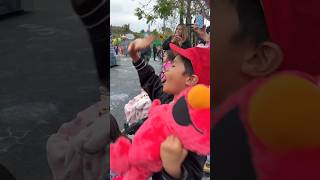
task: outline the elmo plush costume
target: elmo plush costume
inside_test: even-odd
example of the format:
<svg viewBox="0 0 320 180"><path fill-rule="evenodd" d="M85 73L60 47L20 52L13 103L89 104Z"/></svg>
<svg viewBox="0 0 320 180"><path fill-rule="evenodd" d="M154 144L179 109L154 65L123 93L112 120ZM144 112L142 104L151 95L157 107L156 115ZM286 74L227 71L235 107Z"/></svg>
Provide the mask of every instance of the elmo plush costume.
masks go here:
<svg viewBox="0 0 320 180"><path fill-rule="evenodd" d="M215 166L214 179L218 179L231 180L235 179L258 180L297 180L304 179L313 180L320 179L319 171L320 153L320 123L318 115L320 111L320 88L317 79L304 73L290 71L292 72L282 72L274 75L269 78L256 80L224 103L215 114L212 132L214 138L213 145L213 155L212 162Z"/></svg>
<svg viewBox="0 0 320 180"><path fill-rule="evenodd" d="M122 176L117 179L133 180L146 180L155 172L159 172L162 168L162 162L160 158L160 144L170 135L174 135L178 137L185 148L190 151L196 152L203 155L208 155L210 152L210 88L203 85L198 85L182 92L172 103L160 105L160 101L155 99L150 110L148 118L136 133L132 142L128 139L124 137L118 138L116 142L110 145L110 169Z"/></svg>

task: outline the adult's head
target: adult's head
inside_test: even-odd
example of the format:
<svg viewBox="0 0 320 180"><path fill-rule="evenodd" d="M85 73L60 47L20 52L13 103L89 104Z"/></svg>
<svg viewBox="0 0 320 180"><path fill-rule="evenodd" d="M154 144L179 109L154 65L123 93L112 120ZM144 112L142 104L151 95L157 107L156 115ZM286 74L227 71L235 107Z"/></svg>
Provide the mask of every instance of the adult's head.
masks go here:
<svg viewBox="0 0 320 180"><path fill-rule="evenodd" d="M188 38L188 34L186 25L182 24L180 24L176 27L175 32L174 34L180 36L182 38L183 42L187 40Z"/></svg>

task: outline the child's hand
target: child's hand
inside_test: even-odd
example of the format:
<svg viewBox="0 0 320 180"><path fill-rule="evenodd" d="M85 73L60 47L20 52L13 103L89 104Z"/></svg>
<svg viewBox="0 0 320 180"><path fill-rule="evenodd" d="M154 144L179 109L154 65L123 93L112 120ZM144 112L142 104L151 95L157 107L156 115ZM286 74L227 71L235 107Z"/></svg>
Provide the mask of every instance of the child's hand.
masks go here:
<svg viewBox="0 0 320 180"><path fill-rule="evenodd" d="M180 141L177 137L173 136L169 136L164 142L162 142L160 150L160 154L164 169L169 174L173 177L177 179L179 179L181 175L181 166L188 153L189 152L185 149L184 149Z"/></svg>
<svg viewBox="0 0 320 180"><path fill-rule="evenodd" d="M151 43L155 40L155 36L151 35L147 37L142 39L143 38L139 38L135 40L129 44L128 49L129 54L133 60L134 62L138 61L140 57L139 56L138 52L142 49L144 49L150 46Z"/></svg>

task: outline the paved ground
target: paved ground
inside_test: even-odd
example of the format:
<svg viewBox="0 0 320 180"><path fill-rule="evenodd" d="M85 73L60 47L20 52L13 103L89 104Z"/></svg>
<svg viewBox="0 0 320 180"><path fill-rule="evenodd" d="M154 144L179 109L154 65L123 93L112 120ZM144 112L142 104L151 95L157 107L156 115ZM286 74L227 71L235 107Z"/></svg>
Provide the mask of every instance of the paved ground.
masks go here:
<svg viewBox="0 0 320 180"><path fill-rule="evenodd" d="M121 129L122 129L125 122L125 118L124 109L125 104L134 97L140 93L140 84L137 72L131 62L130 58L123 56L117 58L117 62L118 66L111 68L110 73L110 104L111 112L117 120ZM161 69L161 64L159 60L157 61L150 60L150 64L154 67L156 72L159 73Z"/></svg>
<svg viewBox="0 0 320 180"><path fill-rule="evenodd" d="M56 131L61 124L74 118L78 112L84 109L98 100L98 85L92 52L87 35L81 23L75 15L68 0L59 1L43 0L35 0L35 10L30 13L0 19L0 162L10 169L18 180L52 180L51 175L47 164L45 146L48 136Z"/></svg>

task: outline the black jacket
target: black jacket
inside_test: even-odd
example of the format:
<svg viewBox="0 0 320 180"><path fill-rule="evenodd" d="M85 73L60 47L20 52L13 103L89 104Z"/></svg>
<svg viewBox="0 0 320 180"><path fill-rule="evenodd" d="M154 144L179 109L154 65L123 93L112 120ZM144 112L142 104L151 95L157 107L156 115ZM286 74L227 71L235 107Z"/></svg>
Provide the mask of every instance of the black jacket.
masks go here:
<svg viewBox="0 0 320 180"><path fill-rule="evenodd" d="M164 41L162 45L164 51L165 50L170 50L170 46L169 45L171 42L173 36L170 36L169 38ZM185 49L190 48L191 48L191 44L189 40L186 40L186 41L182 43L181 48Z"/></svg>
<svg viewBox="0 0 320 180"><path fill-rule="evenodd" d="M138 62L134 63L135 68L137 69L140 81L141 86L148 94L152 101L155 99L159 99L163 104L170 103L173 99L173 95L168 94L163 91L163 85L159 76L155 74L153 67L147 64L142 60L140 59ZM181 180L201 180L203 171L203 167L207 157L198 155L190 151L187 156L182 165L182 173ZM163 170L162 171L154 174L152 178L154 180L173 180L173 178Z"/></svg>

